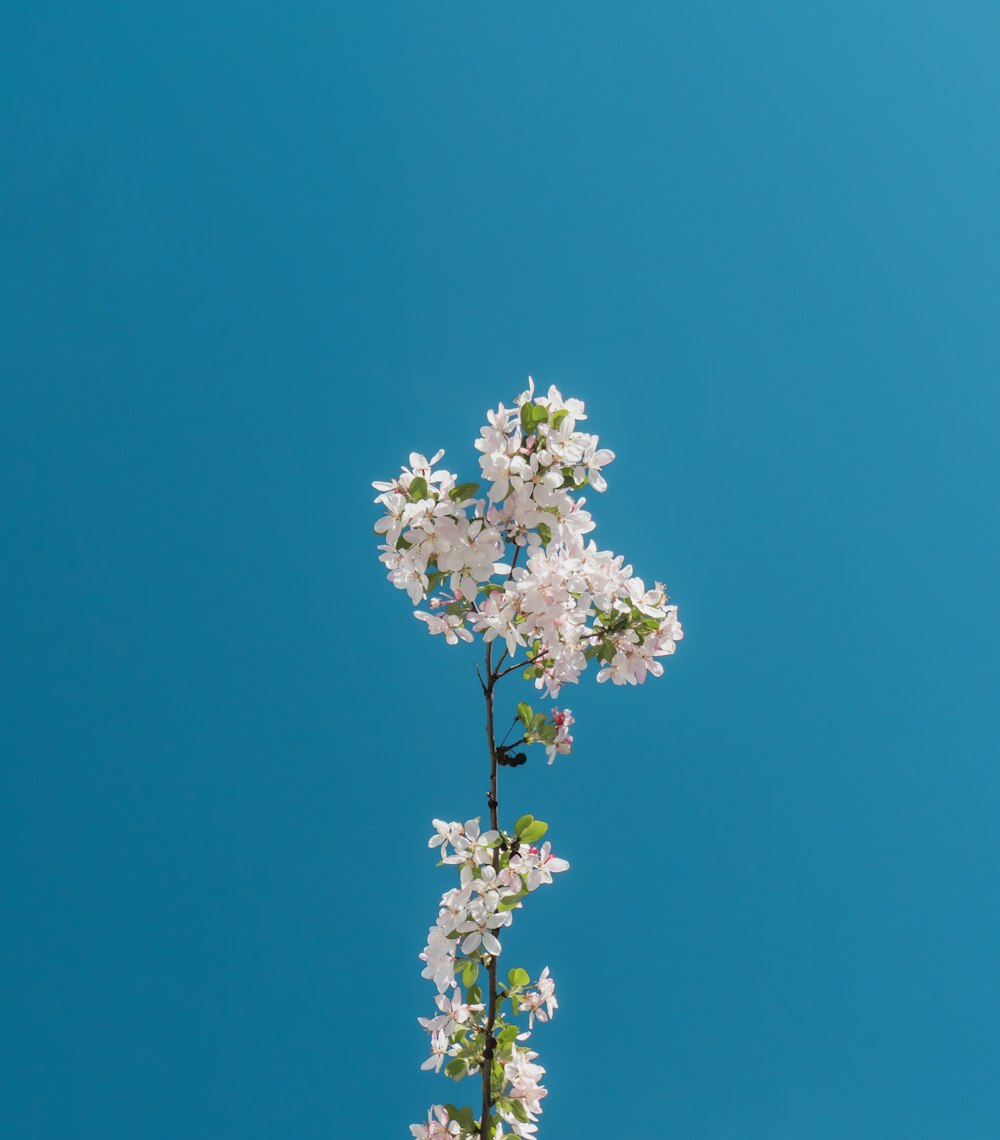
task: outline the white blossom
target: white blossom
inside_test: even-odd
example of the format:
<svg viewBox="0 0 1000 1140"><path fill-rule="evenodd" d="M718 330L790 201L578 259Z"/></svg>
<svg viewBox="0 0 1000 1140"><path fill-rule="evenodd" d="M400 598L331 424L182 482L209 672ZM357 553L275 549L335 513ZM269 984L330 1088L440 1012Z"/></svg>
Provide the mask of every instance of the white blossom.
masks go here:
<svg viewBox="0 0 1000 1140"><path fill-rule="evenodd" d="M567 729L576 722L568 708L561 710L553 707L551 718L557 729L555 740L546 745L546 753L548 757L548 764L552 764L557 754L567 754L572 750L573 738Z"/></svg>
<svg viewBox="0 0 1000 1140"><path fill-rule="evenodd" d="M546 966L537 980L536 989L528 992L519 999L521 1011L527 1010L529 1014L529 1027L533 1027L536 1015L541 1022L548 1022L558 1005L555 995L555 985L549 974L549 970Z"/></svg>
<svg viewBox="0 0 1000 1140"><path fill-rule="evenodd" d="M414 1140L450 1140L461 1135L461 1130L457 1121L450 1121L447 1109L441 1105L435 1105L429 1110L427 1124L416 1124L409 1126Z"/></svg>

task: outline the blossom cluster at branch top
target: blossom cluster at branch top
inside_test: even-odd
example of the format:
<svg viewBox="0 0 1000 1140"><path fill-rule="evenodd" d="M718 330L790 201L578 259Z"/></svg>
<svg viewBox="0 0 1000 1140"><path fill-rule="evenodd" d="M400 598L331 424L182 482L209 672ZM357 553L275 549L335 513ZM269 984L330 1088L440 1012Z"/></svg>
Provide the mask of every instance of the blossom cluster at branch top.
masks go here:
<svg viewBox="0 0 1000 1140"><path fill-rule="evenodd" d="M577 429L586 418L584 404L550 387L546 395L536 395L532 380L510 409L502 405L489 415L476 443L487 491L479 498L479 483L458 483L456 475L435 466L445 454L440 451L429 459L415 452L396 479L373 483L383 514L374 527L383 540L380 557L394 586L406 590L413 604L428 603L414 615L450 644L482 638L500 644L511 661L521 652L525 675L554 698L564 684L576 682L591 660L599 666L598 680L633 685L663 673L659 658L672 654L684 631L661 583L648 588L621 556L600 549L588 536L596 527L580 493L588 486L599 493L607 487L603 472L615 454L600 447L598 437Z"/></svg>
<svg viewBox="0 0 1000 1140"><path fill-rule="evenodd" d="M436 923L429 929L427 943L419 958L424 962L422 976L436 985L435 1013L418 1021L429 1036L429 1055L421 1068L444 1072L455 1080L480 1072L485 1061L488 1035L493 1039L492 1101L499 1118L494 1136L503 1138L505 1123L511 1137L533 1138L546 1092L541 1080L545 1070L535 1063L537 1055L526 1046L536 1021L547 1022L558 1007L554 982L546 966L534 981L522 967L509 970L506 984L499 987L492 1025L477 978L501 955L500 931L509 926L525 898L570 865L554 855L548 842L537 845L547 831L547 824L528 815L520 817L513 831L482 830L478 818L464 823L435 820L428 846L439 851L441 864L457 867L459 883L442 894ZM414 1140L479 1136L479 1124L471 1109L447 1104L431 1106L426 1122L410 1126ZM527 1028L515 1019L527 1015Z"/></svg>

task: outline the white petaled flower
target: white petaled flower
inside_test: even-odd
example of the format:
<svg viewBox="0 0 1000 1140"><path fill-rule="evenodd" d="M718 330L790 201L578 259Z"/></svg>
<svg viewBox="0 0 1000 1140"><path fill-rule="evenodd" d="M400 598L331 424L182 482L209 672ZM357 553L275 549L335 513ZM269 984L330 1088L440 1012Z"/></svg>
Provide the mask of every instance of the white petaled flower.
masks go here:
<svg viewBox="0 0 1000 1140"><path fill-rule="evenodd" d="M444 860L448 863L465 863L477 865L483 865L492 861L492 850L500 841L499 831L489 830L481 834L478 819L466 821L463 835L456 838L454 854Z"/></svg>
<svg viewBox="0 0 1000 1140"><path fill-rule="evenodd" d="M434 818L433 825L437 833L428 839L428 848L440 847L442 856L446 855L448 844L454 845L457 839L464 834L462 824L457 822L448 822Z"/></svg>
<svg viewBox="0 0 1000 1140"><path fill-rule="evenodd" d="M546 1070L533 1063L538 1054L528 1049L523 1049L514 1044L510 1058L504 1066L504 1076L511 1086L509 1094L511 1099L519 1100L532 1121L542 1112L541 1101L547 1094L540 1081ZM513 1120L504 1113L504 1118L513 1124Z"/></svg>
<svg viewBox="0 0 1000 1140"><path fill-rule="evenodd" d="M527 851L522 850L510 858L510 865L523 879L528 892L534 891L538 886L551 884L553 874L568 870L570 865L566 860L552 856L550 843L546 842L541 849L529 847Z"/></svg>
<svg viewBox="0 0 1000 1140"><path fill-rule="evenodd" d="M602 492L606 489L607 484L601 472L602 468L606 466L613 461L615 457L614 453L606 449L597 450L598 436L589 436L583 447L583 451L575 474L578 483L582 483L585 474L595 491Z"/></svg>
<svg viewBox="0 0 1000 1140"><path fill-rule="evenodd" d="M448 644L457 644L459 639L469 642L473 641L473 635L464 625L464 619L461 615L449 614L441 616L427 613L423 611L415 611L414 616L427 624L429 633L434 634L443 634Z"/></svg>
<svg viewBox="0 0 1000 1140"><path fill-rule="evenodd" d="M461 993L457 988L450 998L445 994L440 994L435 998L435 1002L440 1012L439 1017L432 1020L441 1020L441 1029L447 1038L469 1022L473 1013L480 1012L484 1009L484 1005L480 1003L467 1004L463 1002Z"/></svg>
<svg viewBox="0 0 1000 1140"><path fill-rule="evenodd" d="M536 984L536 989L525 994L520 1000L520 1007L522 1012L527 1010L529 1014L529 1028L533 1028L535 1016L542 1022L548 1022L558 1005L555 995L555 985L549 974L549 969L545 966Z"/></svg>
<svg viewBox="0 0 1000 1140"><path fill-rule="evenodd" d="M568 754L572 751L573 738L569 731L570 726L575 722L570 709L563 709L553 708L551 718L557 729L556 737L554 741L546 745L546 752L549 764L552 764L557 754Z"/></svg>
<svg viewBox="0 0 1000 1140"><path fill-rule="evenodd" d="M410 1128L414 1140L450 1140L461 1135L461 1128L457 1121L452 1121L446 1108L441 1105L435 1105L429 1110L427 1124L413 1124Z"/></svg>
<svg viewBox="0 0 1000 1140"><path fill-rule="evenodd" d="M437 927L446 934L451 934L456 930L459 924L467 918L469 904L472 893L471 886L465 885L446 892L442 895L437 923Z"/></svg>
<svg viewBox="0 0 1000 1140"><path fill-rule="evenodd" d="M439 449L430 460L421 454L414 452L410 453L409 459L412 477L420 476L429 482L440 478L442 473L434 474L433 466L445 456L445 449Z"/></svg>
<svg viewBox="0 0 1000 1140"><path fill-rule="evenodd" d="M434 1069L435 1072L439 1072L445 1058L448 1054L450 1043L448 1038L442 1029L438 1028L432 1031L431 1038L431 1053L421 1066L422 1070Z"/></svg>
<svg viewBox="0 0 1000 1140"><path fill-rule="evenodd" d="M420 975L434 982L440 993L454 985L455 941L447 936L442 929L436 926L429 929L427 947L418 957L427 964Z"/></svg>
<svg viewBox="0 0 1000 1140"><path fill-rule="evenodd" d="M470 954L482 947L483 951L494 957L501 953L501 944L493 932L510 924L512 920L509 911L493 913L482 903L474 903L470 909L469 915L466 921L458 925L458 932L467 935L461 944L462 954Z"/></svg>
<svg viewBox="0 0 1000 1140"><path fill-rule="evenodd" d="M492 591L485 600L480 603L473 621L473 627L476 632L482 633L484 641L488 643L499 637L504 640L508 653L512 656L527 643L515 624L519 614L516 599L510 599L504 590Z"/></svg>
<svg viewBox="0 0 1000 1140"><path fill-rule="evenodd" d="M478 878L474 875L472 867L467 864L461 868L461 878L462 888L478 898L487 911L491 913L498 910L501 900L517 893L520 889L520 878L507 867L498 871L488 864L478 867Z"/></svg>

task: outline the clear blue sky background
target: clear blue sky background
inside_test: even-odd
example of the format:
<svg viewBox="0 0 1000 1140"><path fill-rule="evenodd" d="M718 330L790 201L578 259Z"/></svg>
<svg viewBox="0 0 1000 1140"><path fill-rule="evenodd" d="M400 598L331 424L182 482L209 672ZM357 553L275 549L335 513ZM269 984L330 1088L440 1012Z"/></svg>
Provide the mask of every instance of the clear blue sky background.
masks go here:
<svg viewBox="0 0 1000 1140"><path fill-rule="evenodd" d="M486 408L515 395L529 373L587 400L602 441L620 453L597 509L602 541L671 587L689 634L663 680L640 691L580 686L577 756L549 770L536 761L504 781L504 813L542 816L574 869L524 914L510 948L527 967L552 966L563 1007L540 1041L551 1089L542 1140L619 1135L638 1140L990 1140L1000 1135L998 955L997 521L1000 13L995 3L275 4L17 4L0 42L0 248L3 926L0 1134L15 1140L245 1140L402 1137L430 1103L459 1090L418 1070L431 991L415 959L446 878L424 846L430 818L477 814L485 785L481 714L470 654L428 639L375 561L369 481L392 473L410 450L446 446L453 470L475 477L473 441Z"/></svg>

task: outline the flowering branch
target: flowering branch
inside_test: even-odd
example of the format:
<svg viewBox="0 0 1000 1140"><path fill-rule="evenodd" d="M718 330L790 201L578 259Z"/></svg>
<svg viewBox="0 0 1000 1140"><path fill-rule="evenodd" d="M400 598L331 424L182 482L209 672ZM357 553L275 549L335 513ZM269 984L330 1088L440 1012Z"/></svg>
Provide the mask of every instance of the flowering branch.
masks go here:
<svg viewBox="0 0 1000 1140"><path fill-rule="evenodd" d="M579 491L606 489L602 470L615 456L576 425L586 418L582 401L563 398L555 387L538 397L531 382L512 407L491 411L476 443L488 493L476 499L480 487L435 467L443 452L429 460L414 452L396 480L374 483L384 513L374 528L384 540L380 557L394 586L406 590L414 606L426 600L430 611L415 610L415 616L450 645L483 636L486 671L476 670L485 701L490 780L487 800L490 828L482 833L478 818L461 823L438 820L428 846L440 848L441 864L458 867L459 885L445 892L421 958L438 991L436 1016L418 1019L430 1036L430 1056L421 1067L444 1072L455 1080L480 1074L481 1106L478 1119L469 1106L433 1105L425 1123L410 1126L414 1140L497 1140L535 1136L545 1090L540 1081L544 1073L528 1045L536 1020L547 1023L558 1005L547 966L534 978L520 966L508 971L506 985L498 982L499 935L529 895L570 866L541 842L548 825L525 814L508 833L499 824L498 769L524 765L529 746L543 745L549 763L573 750L570 709L537 712L522 700L513 723L523 727L519 741L497 743L494 725L495 685L516 670L553 698L595 661L600 681L634 685L663 673L659 658L672 654L684 633L662 584L648 590L622 559L584 539L595 527ZM494 665L493 644L498 638L504 646ZM485 993L477 981L485 970ZM513 548L509 565L500 560Z"/></svg>

